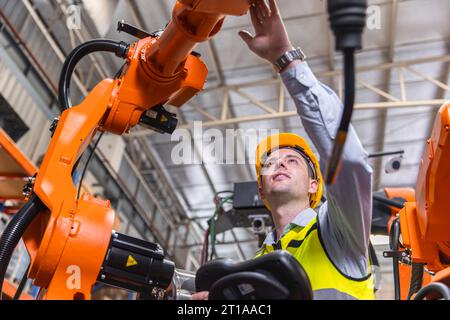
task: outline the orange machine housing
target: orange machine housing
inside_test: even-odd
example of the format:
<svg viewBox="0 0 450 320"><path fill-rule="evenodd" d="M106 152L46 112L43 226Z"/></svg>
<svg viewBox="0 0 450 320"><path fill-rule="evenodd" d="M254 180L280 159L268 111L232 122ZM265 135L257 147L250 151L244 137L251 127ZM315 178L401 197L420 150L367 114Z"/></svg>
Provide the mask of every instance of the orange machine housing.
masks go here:
<svg viewBox="0 0 450 320"><path fill-rule="evenodd" d="M426 262L429 271L438 272L450 266L450 213L448 209L448 197L450 190L450 133L450 103L446 103L440 109L436 117L431 137L427 142L420 164L419 173L416 185L416 201L415 210L411 207L405 212L403 221L408 224L408 228L402 228L407 234L403 237L403 241L412 247L413 260Z"/></svg>
<svg viewBox="0 0 450 320"><path fill-rule="evenodd" d="M89 94L81 104L63 112L35 181L34 192L45 205L47 209L34 220L23 237L32 261L29 277L34 279L34 284L42 288L40 296L46 299L89 299L92 286L96 281L110 241L114 219L114 213L108 201L99 200L85 193L79 200L71 175L75 164L86 149L97 132L104 131L120 134L127 132L138 123L142 114L152 107L166 103L176 106L181 106L201 90L206 80L207 68L200 58L191 53L196 44L207 40L218 32L222 25L225 15L242 15L248 11L250 3L246 0L231 0L227 1L207 0L179 0L174 6L172 19L160 38L147 37L131 45L128 52L127 63L117 80L106 79L100 82ZM76 285L70 284L70 278L78 274L82 281Z"/></svg>
<svg viewBox="0 0 450 320"><path fill-rule="evenodd" d="M440 109L436 117L431 137L427 142L420 164L416 187L415 200L408 200L404 207L399 213L400 226L403 246L410 254L411 262L424 264L427 272L424 274L423 285L438 281L450 285L450 213L448 209L450 189L450 137L449 133L450 123L450 103L446 103ZM401 298L406 299L409 286L411 270L409 266L401 264L399 269L401 284Z"/></svg>

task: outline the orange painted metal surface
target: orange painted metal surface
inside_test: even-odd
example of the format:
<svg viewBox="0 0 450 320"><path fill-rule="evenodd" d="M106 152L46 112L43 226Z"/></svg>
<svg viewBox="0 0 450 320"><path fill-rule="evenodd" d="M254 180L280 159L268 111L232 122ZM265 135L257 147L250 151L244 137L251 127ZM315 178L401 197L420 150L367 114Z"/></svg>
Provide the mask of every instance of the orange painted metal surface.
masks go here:
<svg viewBox="0 0 450 320"><path fill-rule="evenodd" d="M189 7L194 10L201 12L217 14L218 13L225 15L232 15L237 16L246 14L249 8L249 4L253 2L252 0L236 0L228 1L206 0L179 0L179 2Z"/></svg>
<svg viewBox="0 0 450 320"><path fill-rule="evenodd" d="M414 189L410 188L385 188L384 191L385 192L388 199L400 198L404 199L408 202L414 202L415 200L415 193ZM400 211L402 209L395 207L391 206L390 208L391 214L392 215L388 223L388 235L390 232L391 226L393 221L396 217Z"/></svg>
<svg viewBox="0 0 450 320"><path fill-rule="evenodd" d="M110 207L109 201L104 201L93 198L86 193L80 200L71 222L70 232L65 245L56 269L46 291L45 299L90 299L92 286L96 281L107 250L110 239L114 221L114 212Z"/></svg>
<svg viewBox="0 0 450 320"><path fill-rule="evenodd" d="M400 288L400 299L403 300L407 300L408 296L411 278L411 266L405 264L399 263ZM422 287L426 285L432 281L432 279L431 275L425 272L423 275Z"/></svg>
<svg viewBox="0 0 450 320"><path fill-rule="evenodd" d="M432 277L432 281L437 282L441 282L447 285L448 286L450 286L450 268L446 268L438 272Z"/></svg>
<svg viewBox="0 0 450 320"><path fill-rule="evenodd" d="M80 213L78 208L83 202L79 203L76 198L76 189L72 179L72 171L75 164L92 139L106 113L112 90L113 84L112 80L105 80L98 84L81 104L63 112L56 130L36 179L34 191L47 207L48 211L41 214L27 230L24 236L25 245L32 259L29 277L34 279L34 284L41 287L47 288L56 273L73 230L75 221L79 220ZM105 224L98 224L97 229L92 235L103 234L105 229L110 235L112 226ZM103 260L106 251L87 252L89 259L95 259L100 255ZM79 240L80 250L84 250L85 241ZM80 223L78 227L84 230L89 224ZM90 213L93 220L97 213L95 208ZM105 244L99 243L99 247L104 247ZM74 264L82 262L74 260ZM103 238L98 240L103 242ZM82 231L80 234L85 235Z"/></svg>
<svg viewBox="0 0 450 320"><path fill-rule="evenodd" d="M435 120L431 136L427 143L421 161L416 186L416 202L406 202L404 207L399 213L400 224L403 247L410 253L412 263L425 263L425 269L435 274L431 276L428 272L424 274L423 285L431 282L438 281L450 285L450 211L448 210L450 187L450 103L446 103L440 109ZM400 264L401 294L402 299L406 299L409 286L411 270L410 266Z"/></svg>
<svg viewBox="0 0 450 320"><path fill-rule="evenodd" d="M43 288L43 299L90 299L90 289L95 283L107 250L111 236L115 215L109 207L109 202L94 198L86 193L80 200L76 199L76 188L72 180L72 169L98 131L105 131L117 134L123 134L138 123L144 111L161 104L170 104L179 107L190 99L202 89L208 72L206 66L199 57L190 53L196 44L207 40L219 31L226 14L244 14L249 8L248 0L233 0L224 5L223 1L198 0L196 1L178 1L174 7L172 21L160 38L145 38L131 45L128 54L126 66L116 80L103 80L93 89L81 104L63 112L36 179L34 191L47 208L32 223L25 233L23 238L32 261L29 277L34 279L34 284ZM78 284L77 271L80 276Z"/></svg>
<svg viewBox="0 0 450 320"><path fill-rule="evenodd" d="M420 163L420 171L416 185L418 211L420 232L423 237L432 241L450 240L450 214L448 208L448 196L450 192L450 102L440 108L435 120L431 137L427 142L422 159Z"/></svg>
<svg viewBox="0 0 450 320"><path fill-rule="evenodd" d="M450 187L450 103L446 103L440 109L435 120L432 132L431 137L427 142L422 159L420 164L419 173L416 185L417 198L416 202L417 210L417 228L410 233L416 233L414 237L419 238L424 242L433 247L433 253L427 253L433 260L428 262L430 270L436 272L450 266L450 211L448 210Z"/></svg>
<svg viewBox="0 0 450 320"><path fill-rule="evenodd" d="M389 199L400 198L405 199L407 203L408 202L414 202L415 200L415 190L412 188L385 188L384 190L386 194ZM391 212L394 216L395 215L400 211L400 209L395 207L391 207Z"/></svg>
<svg viewBox="0 0 450 320"><path fill-rule="evenodd" d="M229 14L238 15L243 14L250 8L247 0L222 1L206 0L179 0L174 7L172 20L160 38L146 38L130 46L127 64L121 76L115 80L102 80L81 104L63 113L36 180L34 191L48 208L32 224L23 237L31 257L32 265L29 275L36 285L46 288L44 298L51 299L89 299L92 286L95 282L109 242L114 221L114 213L109 207L109 203L85 194L80 200L76 200L76 191L71 175L75 163L85 150L97 131L102 130L122 135L138 123L143 112L159 104L182 105L202 89L207 75L207 68L199 57L190 54L197 43L208 40L220 30L225 16ZM440 254L450 258L449 239L450 222L446 196L449 192L450 171L449 120L450 104L446 104L441 108L422 160L416 187L416 202L412 202L410 193L404 208L399 212L403 245L411 250L413 262L426 263L429 270L436 272L434 277L425 276L425 281L449 281L449 268L442 260ZM404 283L409 276L409 267L401 265L399 270ZM394 191L390 190L387 195L395 197ZM80 283L76 279L77 269L80 276ZM406 293L402 287L402 298Z"/></svg>
<svg viewBox="0 0 450 320"><path fill-rule="evenodd" d="M250 2L241 0L228 1L226 7L219 1L201 1L178 1L174 6L172 19L159 38L145 38L132 45L129 50L127 66L119 79L114 82L114 87L110 109L104 124L104 130L118 134L128 132L131 127L137 125L143 112L159 104L168 104L179 107L188 101L202 90L208 73L207 67L199 57L191 54L197 44L208 40L219 32L226 14L240 15L248 11Z"/></svg>
<svg viewBox="0 0 450 320"><path fill-rule="evenodd" d="M7 297L5 298L11 300L12 300L17 290L17 286L14 285L14 284L7 280L5 280L3 286L3 296ZM19 300L33 300L33 297L26 293L22 293Z"/></svg>

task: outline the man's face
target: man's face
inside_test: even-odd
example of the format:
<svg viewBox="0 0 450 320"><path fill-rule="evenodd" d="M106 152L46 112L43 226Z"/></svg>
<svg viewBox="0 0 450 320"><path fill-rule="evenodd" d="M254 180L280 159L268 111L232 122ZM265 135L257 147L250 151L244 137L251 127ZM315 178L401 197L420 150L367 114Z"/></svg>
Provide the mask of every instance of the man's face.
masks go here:
<svg viewBox="0 0 450 320"><path fill-rule="evenodd" d="M309 194L317 192L318 182L309 177L307 161L297 152L291 149L279 149L271 153L263 164L261 169L262 179L262 186L261 190L262 195L269 203L279 197L283 197L287 196L293 198L301 200L309 199Z"/></svg>

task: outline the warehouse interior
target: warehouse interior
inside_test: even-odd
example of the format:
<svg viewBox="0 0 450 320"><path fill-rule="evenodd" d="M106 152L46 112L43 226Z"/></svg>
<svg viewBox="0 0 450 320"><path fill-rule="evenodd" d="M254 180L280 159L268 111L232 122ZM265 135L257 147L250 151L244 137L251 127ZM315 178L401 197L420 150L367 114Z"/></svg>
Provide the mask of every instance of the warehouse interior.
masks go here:
<svg viewBox="0 0 450 320"><path fill-rule="evenodd" d="M307 137L293 102L280 77L271 65L251 53L237 34L241 29L253 32L249 15L227 16L220 32L207 42L202 42L195 48L207 66L208 73L204 89L180 108L167 106L179 118L175 134L162 134L138 125L123 135L105 133L89 160L81 189L99 198L108 199L116 214L114 230L130 236L159 244L176 268L195 273L204 262L205 240L210 235L211 218L216 219L214 256L243 262L252 259L265 236L271 230L270 215L254 211L257 219L237 218L233 202L238 184L257 180L253 159L259 137L248 145L244 135L270 134L276 130ZM177 0L0 0L0 125L3 130L2 148L11 158L2 155L0 185L1 233L23 202L22 187L39 168L51 140L50 125L59 114L58 89L61 70L66 59L73 49L89 40L101 38L134 43L137 38L117 30L120 20L151 33L166 28ZM356 53L356 99L351 122L370 158L369 162L373 169L373 192L382 192L387 188L415 188L422 157L440 107L450 100L450 2L445 0L368 0L370 20L363 34L363 49ZM314 74L342 98L344 90L342 53L335 50L334 37L329 26L326 1L278 0L280 12L292 42L301 47ZM95 53L85 58L78 64L72 80L71 103L78 105L102 79L113 78L124 62L110 53ZM383 251L390 250L387 232L371 236L379 263L376 299L389 300L395 296L392 258L383 257ZM7 270L5 282L12 293L18 287L30 262L24 243L19 243ZM98 283L91 294L93 299L136 299L136 293ZM180 164L173 157L181 135L187 137L194 161ZM211 136L230 138L234 143L230 146L222 140L222 155L204 155L200 146L216 141ZM36 299L40 289L29 278L23 290L23 298ZM222 161L236 154L244 161ZM83 165L88 162L89 151L80 160Z"/></svg>

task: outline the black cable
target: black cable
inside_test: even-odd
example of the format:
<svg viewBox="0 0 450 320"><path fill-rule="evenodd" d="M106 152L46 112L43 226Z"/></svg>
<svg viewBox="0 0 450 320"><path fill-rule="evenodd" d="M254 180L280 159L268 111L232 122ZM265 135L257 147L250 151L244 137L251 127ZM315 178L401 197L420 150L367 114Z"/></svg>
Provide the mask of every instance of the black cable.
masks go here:
<svg viewBox="0 0 450 320"><path fill-rule="evenodd" d="M389 206L392 206L400 209L404 208L404 203L399 202L391 199L385 198L381 196L374 194L373 196L373 200L380 202Z"/></svg>
<svg viewBox="0 0 450 320"><path fill-rule="evenodd" d="M125 58L128 51L129 45L124 42L118 42L110 40L96 39L84 43L75 48L68 56L64 63L60 76L58 98L60 103L60 107L62 111L69 109L71 105L70 100L70 82L76 66L83 57L95 52L110 52L114 53L121 58Z"/></svg>
<svg viewBox="0 0 450 320"><path fill-rule="evenodd" d="M6 227L0 239L0 301L1 299L3 284L9 263L15 248L19 242L28 227L38 214L38 213L46 207L34 193L28 201L13 217Z"/></svg>
<svg viewBox="0 0 450 320"><path fill-rule="evenodd" d="M85 175L86 174L89 163L93 156L98 145L104 133L104 131L102 131L99 136L97 140L94 145L90 151L90 153L85 165L79 182L77 194L77 199L79 199L83 180Z"/></svg>
<svg viewBox="0 0 450 320"><path fill-rule="evenodd" d="M374 247L370 239L369 240L369 256L371 263L371 265L378 266L378 267L380 266L378 258L376 254L375 248Z"/></svg>
<svg viewBox="0 0 450 320"><path fill-rule="evenodd" d="M31 263L31 259L24 274L17 289L15 294L13 298L13 300L20 300L20 297L27 282L28 278L28 276L27 278L30 269Z"/></svg>
<svg viewBox="0 0 450 320"><path fill-rule="evenodd" d="M389 235L389 242L390 248L393 253L397 252L399 248L399 239L400 235L399 224L399 219L397 216L393 221L391 227ZM393 258L393 272L394 282L395 300L400 300L400 288L399 267L398 263L399 259L398 258L394 253Z"/></svg>
<svg viewBox="0 0 450 320"><path fill-rule="evenodd" d="M119 69L114 76L113 80L114 79L118 79L121 75L127 64L128 63L124 63Z"/></svg>
<svg viewBox="0 0 450 320"><path fill-rule="evenodd" d="M373 266L380 267L379 261L374 247L371 241L369 239L369 247L368 245L369 253L368 251L369 255L370 265ZM378 275L380 278L380 279L377 278L377 273L376 273L375 269L372 268L372 273L374 273L375 282L377 283L380 281L381 281L381 273L378 274ZM374 286L374 292L376 292L378 290L376 286Z"/></svg>
<svg viewBox="0 0 450 320"><path fill-rule="evenodd" d="M407 300L410 300L413 294L414 294L420 290L422 286L424 269L424 264L422 263L412 263L411 269L410 285L408 293Z"/></svg>
<svg viewBox="0 0 450 320"><path fill-rule="evenodd" d="M391 155L404 154L405 152L404 150L400 150L398 151L381 152L377 152L369 154L368 157L369 158L381 157Z"/></svg>
<svg viewBox="0 0 450 320"><path fill-rule="evenodd" d="M206 245L205 249L205 253L204 262L207 262L208 261L209 249L209 227L208 229L206 238L205 247Z"/></svg>
<svg viewBox="0 0 450 320"><path fill-rule="evenodd" d="M221 191L215 193L214 201L216 204L216 209L213 215L209 220L209 229L211 240L211 252L209 260L212 260L215 255L217 258L216 245L216 240L217 234L215 226L216 220L215 222L216 217L220 214L222 214L221 210L223 210L223 205L229 201L233 199L234 193L235 192L227 191ZM231 193L231 195L227 197L226 196L220 197L219 195L226 193Z"/></svg>
<svg viewBox="0 0 450 320"><path fill-rule="evenodd" d="M446 285L442 283L438 282L434 282L436 283L431 283L419 290L415 296L413 300L422 300L426 297L431 293L437 293L445 300L450 300L450 288Z"/></svg>
<svg viewBox="0 0 450 320"><path fill-rule="evenodd" d="M333 184L338 173L341 158L345 144L353 110L354 105L355 91L354 52L362 48L362 35L366 22L367 0L327 0L327 9L329 16L330 26L336 38L336 50L343 51L344 61L344 79L345 83L344 108L340 124L336 136L335 141L328 163L325 181L327 185Z"/></svg>
<svg viewBox="0 0 450 320"><path fill-rule="evenodd" d="M118 42L110 40L96 39L97 40L92 40L82 44L74 49L68 56L64 63L61 73L59 83L58 96L60 107L62 111L69 109L71 105L70 100L70 82L76 66L81 59L91 53L98 52L110 52L115 53L117 57L125 58L128 52L129 45L124 42ZM72 176L79 164L80 159L78 159L73 168ZM124 66L123 65L115 76L115 79L122 71Z"/></svg>
<svg viewBox="0 0 450 320"><path fill-rule="evenodd" d="M201 262L201 266L202 265L207 262L208 253L208 249L209 241L208 242L209 234L209 228L207 228L205 232L204 237L202 248Z"/></svg>
<svg viewBox="0 0 450 320"><path fill-rule="evenodd" d="M344 79L345 83L344 106L342 117L336 134L335 141L328 163L327 169L326 182L327 186L333 184L338 172L340 162L345 144L350 123L353 111L355 95L355 83L354 60L354 49L343 49L344 59Z"/></svg>
<svg viewBox="0 0 450 320"><path fill-rule="evenodd" d="M211 227L214 222L215 224L215 221L214 220L213 222L214 216L210 219L209 224L209 232L211 239L211 252L209 258L207 258L209 262L210 261L213 259L216 254L215 241L216 243L216 232L214 227L212 228ZM211 229L214 229L213 230L213 234L211 234Z"/></svg>
<svg viewBox="0 0 450 320"><path fill-rule="evenodd" d="M2 298L2 288L8 265L15 248L22 237L23 234L37 215L44 207L43 203L41 201L36 195L32 195L28 201L11 220L5 229L0 239L0 301ZM78 188L77 199L79 199L82 183L90 161L104 133L102 131L94 145L88 158L81 177ZM19 297L23 288L19 287L14 297L14 298ZM21 282L25 281L24 286L26 282L28 272L28 268Z"/></svg>
<svg viewBox="0 0 450 320"><path fill-rule="evenodd" d="M32 195L30 199L12 219L5 229L0 239L0 301L2 297L2 289L8 265L15 248L26 230L30 224L37 215L45 206L36 195ZM70 81L75 68L78 62L84 57L93 52L114 52L118 57L125 58L129 47L127 43L101 39L89 41L80 45L71 52L67 58L63 66L60 78L58 96L61 109L64 110L70 108ZM78 193L78 199L80 194L81 184L88 164L104 132L102 132L95 145L88 159L81 178Z"/></svg>
<svg viewBox="0 0 450 320"><path fill-rule="evenodd" d="M116 79L120 77L121 73L122 73L124 68L125 68L126 64L123 64L121 67L114 76L114 79ZM72 172L71 174L74 179L74 174L79 165L81 158L81 156L76 162L74 166L73 167Z"/></svg>

